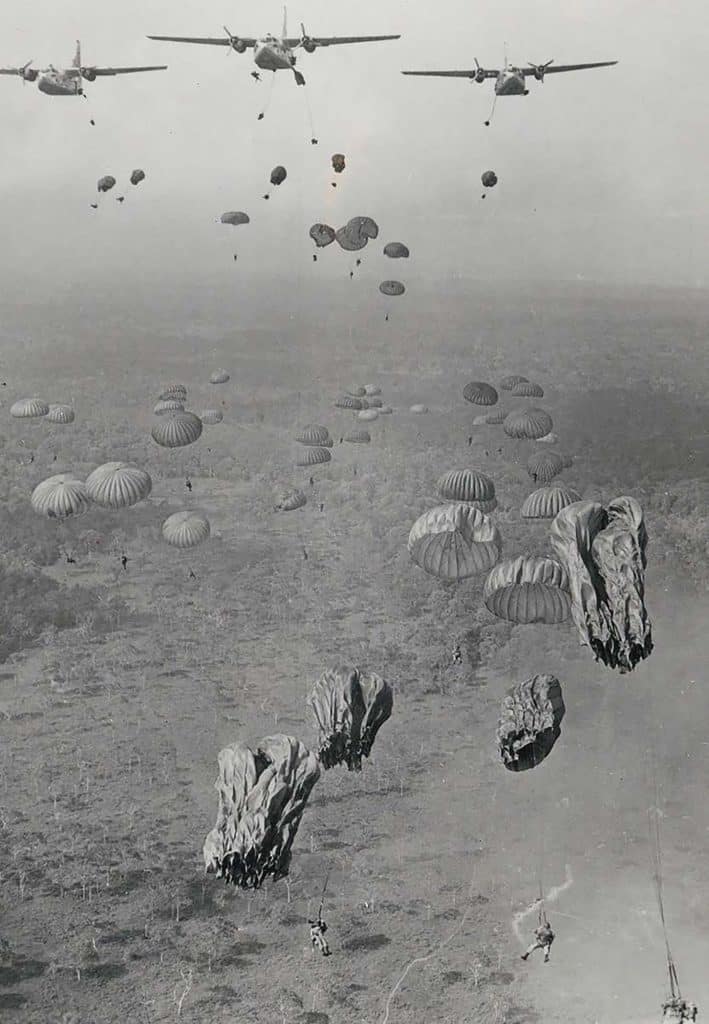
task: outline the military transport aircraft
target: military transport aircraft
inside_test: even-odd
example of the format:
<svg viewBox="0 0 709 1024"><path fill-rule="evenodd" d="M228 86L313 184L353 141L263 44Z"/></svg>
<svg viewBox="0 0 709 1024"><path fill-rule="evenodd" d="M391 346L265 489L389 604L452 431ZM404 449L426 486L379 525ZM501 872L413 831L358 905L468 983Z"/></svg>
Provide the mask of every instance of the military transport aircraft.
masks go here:
<svg viewBox="0 0 709 1024"><path fill-rule="evenodd" d="M243 53L251 47L254 51L254 62L258 68L274 72L281 70L289 70L293 72L297 85L305 85L305 80L302 74L295 68L296 58L294 51L300 47L307 53L313 53L317 48L354 43L382 41L399 39L401 35L386 35L335 37L310 36L301 23L301 37L290 39L287 35L287 13L284 9L283 28L281 38L269 34L261 38L234 35L225 25L224 36L215 38L206 37L185 37L154 35L147 36L153 40L189 43L228 47L239 53ZM259 73L253 72L254 78Z"/></svg>
<svg viewBox="0 0 709 1024"><path fill-rule="evenodd" d="M39 91L49 95L68 96L80 96L84 94L83 81L94 82L95 78L150 71L165 70L168 66L124 67L114 68L82 65L80 44L77 40L75 56L71 67L66 69L56 68L51 64L45 69L32 68L32 60L17 68L0 68L0 75L13 75L21 77L24 82L37 83Z"/></svg>
<svg viewBox="0 0 709 1024"><path fill-rule="evenodd" d="M582 70L616 65L619 61L610 61L564 65L554 65L553 59L543 64L534 64L529 62L527 67L508 66L506 57L503 70L482 68L475 57L475 68L466 70L416 71L402 71L403 75L465 78L481 84L487 79L494 79L495 101L498 96L521 95L527 96L529 92L525 80L532 75L538 82L543 83L546 75L550 74Z"/></svg>

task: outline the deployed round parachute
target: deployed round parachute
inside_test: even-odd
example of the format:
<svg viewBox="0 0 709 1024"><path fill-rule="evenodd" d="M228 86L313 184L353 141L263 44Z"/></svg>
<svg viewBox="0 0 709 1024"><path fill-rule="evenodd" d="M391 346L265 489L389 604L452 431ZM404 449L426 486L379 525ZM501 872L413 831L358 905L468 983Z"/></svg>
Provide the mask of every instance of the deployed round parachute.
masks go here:
<svg viewBox="0 0 709 1024"><path fill-rule="evenodd" d="M33 510L39 514L52 518L63 519L86 512L90 506L90 499L85 483L73 474L59 474L45 480L35 487L31 497L31 503Z"/></svg>
<svg viewBox="0 0 709 1024"><path fill-rule="evenodd" d="M527 378L520 375L514 374L504 377L500 382L500 388L507 391L511 391L519 384L527 381Z"/></svg>
<svg viewBox="0 0 709 1024"><path fill-rule="evenodd" d="M385 280L380 283L379 288L380 292L385 295L394 297L403 295L406 289L403 283L393 280Z"/></svg>
<svg viewBox="0 0 709 1024"><path fill-rule="evenodd" d="M363 429L358 429L347 434L344 439L346 442L358 444L367 444L371 442L371 436L367 430Z"/></svg>
<svg viewBox="0 0 709 1024"><path fill-rule="evenodd" d="M154 441L162 447L171 448L184 447L197 441L202 433L202 421L194 413L186 411L178 411L162 417L152 428L151 433Z"/></svg>
<svg viewBox="0 0 709 1024"><path fill-rule="evenodd" d="M315 685L308 699L319 729L319 761L326 770L339 764L346 764L349 771L360 771L363 757L369 757L377 733L391 715L393 707L393 693L389 684L375 673L365 673L354 667L340 666L325 672Z"/></svg>
<svg viewBox="0 0 709 1024"><path fill-rule="evenodd" d="M263 739L254 751L237 742L221 751L218 758L219 772L215 785L220 798L216 826L206 837L203 852L206 870L244 889L258 889L269 875L277 880L288 875L294 841L309 796L320 775L317 757L295 738L283 735Z"/></svg>
<svg viewBox="0 0 709 1024"><path fill-rule="evenodd" d="M148 497L152 488L152 480L147 472L135 466L119 461L104 464L96 468L86 479L86 489L91 500L104 508L115 509L129 507Z"/></svg>
<svg viewBox="0 0 709 1024"><path fill-rule="evenodd" d="M512 395L516 397L543 397L544 391L542 387L536 383L528 381L520 381L512 390Z"/></svg>
<svg viewBox="0 0 709 1024"><path fill-rule="evenodd" d="M507 415L507 411L503 409L499 409L485 415L484 420L487 425L499 425L503 423Z"/></svg>
<svg viewBox="0 0 709 1024"><path fill-rule="evenodd" d="M551 451L539 451L534 453L529 459L527 463L527 470L530 476L535 480L547 484L564 469L564 463L561 457L558 453Z"/></svg>
<svg viewBox="0 0 709 1024"><path fill-rule="evenodd" d="M524 771L535 767L547 757L559 736L561 723L565 713L565 707L559 681L554 675L540 674L512 688L504 698L497 731L497 741L500 754L505 767L512 771Z"/></svg>
<svg viewBox="0 0 709 1024"><path fill-rule="evenodd" d="M568 617L570 609L569 581L566 571L561 564L549 558L529 556L521 556L498 563L492 570L486 580L483 591L483 599L489 611L501 618L523 624L534 623L554 624L562 622Z"/></svg>
<svg viewBox="0 0 709 1024"><path fill-rule="evenodd" d="M537 439L539 443L552 444L556 444L559 440L558 436L554 431L550 431L549 433Z"/></svg>
<svg viewBox="0 0 709 1024"><path fill-rule="evenodd" d="M337 153L332 155L331 159L331 163L334 171L339 174L343 172L346 166L345 161L345 155L343 154Z"/></svg>
<svg viewBox="0 0 709 1024"><path fill-rule="evenodd" d="M316 424L308 424L296 435L295 440L304 445L332 447L333 442L327 427Z"/></svg>
<svg viewBox="0 0 709 1024"><path fill-rule="evenodd" d="M452 470L441 476L437 483L439 497L446 501L461 502L473 505L482 512L491 512L497 505L494 482L478 470L466 469L464 470Z"/></svg>
<svg viewBox="0 0 709 1024"><path fill-rule="evenodd" d="M443 580L456 582L474 575L486 572L498 561L502 548L502 539L498 528L488 516L472 505L460 502L435 507L420 516L411 529L408 541L408 550L413 561L431 575Z"/></svg>
<svg viewBox="0 0 709 1024"><path fill-rule="evenodd" d="M336 233L334 229L326 224L317 223L312 225L309 231L309 236L315 243L318 248L326 247L334 242L336 237Z"/></svg>
<svg viewBox="0 0 709 1024"><path fill-rule="evenodd" d="M375 397L381 395L381 389L378 385L368 384L363 386L364 394L369 397Z"/></svg>
<svg viewBox="0 0 709 1024"><path fill-rule="evenodd" d="M498 178L495 172L490 170L484 172L481 176L481 182L485 188L491 188L495 186L498 182Z"/></svg>
<svg viewBox="0 0 709 1024"><path fill-rule="evenodd" d="M133 186L137 185L143 181L146 177L145 172L141 169L136 169L132 171L130 177L130 181Z"/></svg>
<svg viewBox="0 0 709 1024"><path fill-rule="evenodd" d="M379 412L378 408L370 408L362 410L357 414L357 418L362 421L373 421L379 418Z"/></svg>
<svg viewBox="0 0 709 1024"><path fill-rule="evenodd" d="M383 251L385 256L394 259L409 258L410 252L407 246L400 242L392 242L387 244L386 244Z"/></svg>
<svg viewBox="0 0 709 1024"><path fill-rule="evenodd" d="M116 178L110 175L105 175L98 180L97 185L97 189L99 193L105 193L111 190L116 185Z"/></svg>
<svg viewBox="0 0 709 1024"><path fill-rule="evenodd" d="M484 406L491 406L496 404L498 400L498 393L494 387L487 382L469 382L463 389L463 396L465 400L473 404Z"/></svg>
<svg viewBox="0 0 709 1024"><path fill-rule="evenodd" d="M227 383L230 379L230 375L225 369L219 369L210 374L209 382L213 385Z"/></svg>
<svg viewBox="0 0 709 1024"><path fill-rule="evenodd" d="M339 245L346 251L357 251L365 247L370 239L376 239L379 231L378 225L372 218L364 216L357 216L348 221L346 225L337 230L335 237Z"/></svg>
<svg viewBox="0 0 709 1024"><path fill-rule="evenodd" d="M172 546L183 549L195 547L209 538L211 530L209 520L202 514L184 510L174 513L163 522L162 529L162 534L165 541Z"/></svg>
<svg viewBox="0 0 709 1024"><path fill-rule="evenodd" d="M358 398L348 395L344 395L337 398L334 403L336 407L355 411L363 409L362 401Z"/></svg>
<svg viewBox="0 0 709 1024"><path fill-rule="evenodd" d="M221 410L217 409L206 409L201 412L199 417L204 425L215 425L223 421L223 414Z"/></svg>
<svg viewBox="0 0 709 1024"><path fill-rule="evenodd" d="M521 511L523 518L534 519L553 519L563 508L579 500L580 496L577 492L563 484L559 483L549 485L538 489L531 493L524 501Z"/></svg>
<svg viewBox="0 0 709 1024"><path fill-rule="evenodd" d="M299 509L303 507L307 504L307 499L305 494L300 489L294 489L283 492L280 496L277 502L274 506L274 511L291 511Z"/></svg>
<svg viewBox="0 0 709 1024"><path fill-rule="evenodd" d="M535 440L543 437L551 431L553 426L552 418L545 410L533 407L509 413L504 422L504 430L510 437Z"/></svg>
<svg viewBox="0 0 709 1024"><path fill-rule="evenodd" d="M612 500L607 507L592 501L579 501L564 508L552 522L550 538L552 548L568 572L572 599L571 612L583 645L590 646L595 658L611 668L618 668L621 673L632 671L639 661L649 657L653 649L651 626L644 601L647 535L642 508L635 498L624 496Z"/></svg>
<svg viewBox="0 0 709 1024"><path fill-rule="evenodd" d="M270 183L275 186L278 186L286 180L287 174L286 168L280 165L274 167L270 175Z"/></svg>
<svg viewBox="0 0 709 1024"><path fill-rule="evenodd" d="M171 398L158 401L154 407L154 414L159 416L177 412L184 411L184 403L176 398Z"/></svg>
<svg viewBox="0 0 709 1024"><path fill-rule="evenodd" d="M388 405L382 405L379 409L380 415L389 415L393 413L393 408Z"/></svg>
<svg viewBox="0 0 709 1024"><path fill-rule="evenodd" d="M11 416L15 418L37 418L46 416L49 412L49 405L44 400L36 398L20 399L14 403L10 409Z"/></svg>
<svg viewBox="0 0 709 1024"><path fill-rule="evenodd" d="M418 403L410 406L410 411L411 413L420 415L429 413L429 408L423 404Z"/></svg>
<svg viewBox="0 0 709 1024"><path fill-rule="evenodd" d="M222 213L220 219L221 223L234 226L244 225L250 223L250 217L244 211L229 211Z"/></svg>
<svg viewBox="0 0 709 1024"><path fill-rule="evenodd" d="M49 406L49 411L46 417L49 422L66 425L72 423L75 419L75 413L72 406L64 404L54 404Z"/></svg>
<svg viewBox="0 0 709 1024"><path fill-rule="evenodd" d="M159 396L159 399L166 401L172 399L174 399L183 403L186 402L187 396L187 389L183 384L175 383L166 386Z"/></svg>
<svg viewBox="0 0 709 1024"><path fill-rule="evenodd" d="M330 462L331 460L331 453L328 448L319 446L308 446L297 456L296 465L299 467L309 467Z"/></svg>
<svg viewBox="0 0 709 1024"><path fill-rule="evenodd" d="M367 390L365 386L358 386L347 392L347 394L351 395L358 398L364 398L367 394Z"/></svg>

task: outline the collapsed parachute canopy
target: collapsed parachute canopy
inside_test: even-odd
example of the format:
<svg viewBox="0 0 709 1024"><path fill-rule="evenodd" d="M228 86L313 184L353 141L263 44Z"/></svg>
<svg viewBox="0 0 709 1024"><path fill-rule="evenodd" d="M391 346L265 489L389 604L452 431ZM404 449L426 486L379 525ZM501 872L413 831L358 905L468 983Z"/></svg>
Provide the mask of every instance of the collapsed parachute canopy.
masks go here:
<svg viewBox="0 0 709 1024"><path fill-rule="evenodd" d="M577 502L566 507L558 514L551 527L551 546L569 573L572 600L571 612L583 644L590 647L595 658L611 668L618 668L621 673L632 671L639 661L649 657L653 648L651 625L644 602L644 584L647 538L642 507L633 497L615 498L607 507L592 501Z"/></svg>
<svg viewBox="0 0 709 1024"><path fill-rule="evenodd" d="M475 381L467 384L463 390L463 396L469 403L485 406L491 406L497 403L498 399L498 394L495 388L488 383Z"/></svg>
<svg viewBox="0 0 709 1024"><path fill-rule="evenodd" d="M370 239L376 239L379 232L378 226L372 218L364 216L358 216L353 218L337 231L335 236L339 245L346 251L356 251L365 247Z"/></svg>
<svg viewBox="0 0 709 1024"><path fill-rule="evenodd" d="M213 385L227 383L230 379L230 375L225 369L219 369L210 374L209 382Z"/></svg>
<svg viewBox="0 0 709 1024"><path fill-rule="evenodd" d="M129 507L148 497L152 488L152 480L147 472L135 466L118 461L104 464L96 468L86 479L86 489L90 499L97 504L105 508L114 509Z"/></svg>
<svg viewBox="0 0 709 1024"><path fill-rule="evenodd" d="M474 506L461 502L455 502L432 509L420 516L411 529L408 541L408 550L413 561L428 573L446 581L458 581L489 570L498 560L502 547L502 540L499 530L490 518Z"/></svg>
<svg viewBox="0 0 709 1024"><path fill-rule="evenodd" d="M497 731L497 741L501 757L505 767L512 771L523 771L537 766L550 752L560 733L560 727L565 711L560 683L554 675L540 674L512 688L504 699Z"/></svg>
<svg viewBox="0 0 709 1024"><path fill-rule="evenodd" d="M202 434L202 422L198 416L191 412L185 411L178 411L166 415L154 424L151 433L154 441L162 447L171 448L184 447L197 441Z"/></svg>
<svg viewBox="0 0 709 1024"><path fill-rule="evenodd" d="M307 499L305 494L300 489L294 489L283 492L280 496L277 502L274 506L274 511L290 511L297 510L303 507L307 504Z"/></svg>
<svg viewBox="0 0 709 1024"><path fill-rule="evenodd" d="M548 558L520 556L499 563L490 573L486 580L483 591L483 600L489 610L500 618L519 623L540 623L553 624L562 622L567 618L570 610L569 581L566 571L558 562Z"/></svg>
<svg viewBox="0 0 709 1024"><path fill-rule="evenodd" d="M102 177L98 180L97 187L98 192L105 193L111 190L116 185L116 178L110 175L107 175Z"/></svg>
<svg viewBox="0 0 709 1024"><path fill-rule="evenodd" d="M393 708L393 691L386 681L374 673L366 674L353 667L341 666L325 672L315 685L308 699L320 732L319 759L325 770L339 764L346 764L349 771L360 771L362 757L368 757L379 729L390 716Z"/></svg>
<svg viewBox="0 0 709 1024"><path fill-rule="evenodd" d="M165 541L172 546L183 549L195 547L208 539L211 531L209 520L203 514L187 511L180 511L171 515L162 524L162 534Z"/></svg>
<svg viewBox="0 0 709 1024"><path fill-rule="evenodd" d="M408 247L404 244L399 242L391 242L384 246L384 255L391 259L409 258L410 254Z"/></svg>
<svg viewBox="0 0 709 1024"><path fill-rule="evenodd" d="M337 153L332 155L331 160L332 166L335 173L342 173L344 170L346 165L345 160L345 155L343 154Z"/></svg>
<svg viewBox="0 0 709 1024"><path fill-rule="evenodd" d="M403 283L393 280L385 280L380 283L379 289L382 294L389 296L400 296L404 294L406 289Z"/></svg>
<svg viewBox="0 0 709 1024"><path fill-rule="evenodd" d="M17 400L11 407L10 412L12 417L17 418L37 418L46 416L49 412L50 407L44 400L36 398Z"/></svg>
<svg viewBox="0 0 709 1024"><path fill-rule="evenodd" d="M485 172L481 175L481 181L484 187L489 188L494 187L498 181L498 177L494 171L489 170Z"/></svg>
<svg viewBox="0 0 709 1024"><path fill-rule="evenodd" d="M312 225L309 231L309 236L315 243L318 248L325 247L333 243L336 237L336 233L334 229L328 225L321 223L317 223Z"/></svg>
<svg viewBox="0 0 709 1024"><path fill-rule="evenodd" d="M244 211L227 211L222 214L220 220L222 224L237 226L250 223L250 217Z"/></svg>
<svg viewBox="0 0 709 1024"><path fill-rule="evenodd" d="M31 503L33 510L39 514L52 518L63 519L73 516L82 514L90 508L90 499L84 482L72 474L60 474L51 477L40 483L34 490L31 497Z"/></svg>
<svg viewBox="0 0 709 1024"><path fill-rule="evenodd" d="M136 169L131 172L130 180L131 184L135 186L142 182L146 178L145 172L141 169Z"/></svg>
<svg viewBox="0 0 709 1024"><path fill-rule="evenodd" d="M316 756L296 739L282 734L263 739L254 752L244 745L235 743L221 751L218 758L219 774L215 784L220 799L216 826L206 837L203 852L206 870L242 888L258 889L269 875L277 879L288 875L291 858L291 849L310 793L321 774Z"/></svg>
<svg viewBox="0 0 709 1024"><path fill-rule="evenodd" d="M285 167L279 165L274 167L270 175L270 183L275 186L281 185L288 175Z"/></svg>
<svg viewBox="0 0 709 1024"><path fill-rule="evenodd" d="M464 470L452 470L440 477L437 483L438 495L444 500L467 503L473 505L483 512L491 512L497 505L495 490L495 486L492 480L480 471L469 469Z"/></svg>
<svg viewBox="0 0 709 1024"><path fill-rule="evenodd" d="M509 413L504 422L504 430L511 437L523 439L539 439L550 433L553 427L553 422L551 417L545 410L533 407Z"/></svg>

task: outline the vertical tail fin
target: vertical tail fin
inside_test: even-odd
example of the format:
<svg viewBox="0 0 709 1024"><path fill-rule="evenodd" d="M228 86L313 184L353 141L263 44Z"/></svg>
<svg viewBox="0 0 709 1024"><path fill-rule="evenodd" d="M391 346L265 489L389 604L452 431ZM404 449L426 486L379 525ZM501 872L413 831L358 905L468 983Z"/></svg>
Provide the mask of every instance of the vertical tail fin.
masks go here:
<svg viewBox="0 0 709 1024"><path fill-rule="evenodd" d="M81 45L79 39L76 42L76 48L75 55L73 61L73 67L77 68L81 68Z"/></svg>
<svg viewBox="0 0 709 1024"><path fill-rule="evenodd" d="M282 37L283 39L287 38L287 7L284 5L283 25L282 30Z"/></svg>

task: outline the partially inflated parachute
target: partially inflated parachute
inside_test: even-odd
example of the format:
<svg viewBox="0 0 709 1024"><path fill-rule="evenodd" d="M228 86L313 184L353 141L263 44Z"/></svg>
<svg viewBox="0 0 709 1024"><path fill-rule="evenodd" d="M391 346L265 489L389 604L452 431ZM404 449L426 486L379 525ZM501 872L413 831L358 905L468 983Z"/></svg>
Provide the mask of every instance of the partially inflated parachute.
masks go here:
<svg viewBox="0 0 709 1024"><path fill-rule="evenodd" d="M376 239L379 231L378 225L372 218L364 216L357 216L348 221L346 225L337 230L335 237L339 245L346 251L356 251L365 247L370 239Z"/></svg>
<svg viewBox="0 0 709 1024"><path fill-rule="evenodd" d="M573 617L583 644L590 647L596 659L613 668L628 672L651 654L653 647L651 627L644 601L644 585L647 537L642 507L634 498L625 496L614 499L607 507L592 501L583 501L569 505L558 514L551 527L551 546L568 571L571 588Z"/></svg>
<svg viewBox="0 0 709 1024"><path fill-rule="evenodd" d="M111 175L105 175L98 180L97 189L101 194L109 191L116 185L116 179Z"/></svg>
<svg viewBox="0 0 709 1024"><path fill-rule="evenodd" d="M519 684L510 690L504 699L497 731L498 748L505 767L512 771L523 771L537 766L550 752L560 733L560 727L565 711L560 683L554 675L541 674Z"/></svg>
<svg viewBox="0 0 709 1024"><path fill-rule="evenodd" d="M220 797L216 827L207 835L203 851L206 870L242 888L257 889L269 875L276 880L288 874L291 858L291 849L309 796L320 775L317 757L297 740L284 734L263 739L254 751L237 742L221 751L218 758L219 776L214 785Z"/></svg>
<svg viewBox="0 0 709 1024"><path fill-rule="evenodd" d="M328 225L321 223L317 223L312 225L309 231L309 236L315 243L318 248L326 247L334 242L336 237L336 233L334 229Z"/></svg>
<svg viewBox="0 0 709 1024"><path fill-rule="evenodd" d="M502 547L502 540L499 530L490 518L474 506L459 501L432 509L420 516L411 529L408 541L408 550L413 561L428 573L446 581L458 581L488 571L498 560Z"/></svg>
<svg viewBox="0 0 709 1024"><path fill-rule="evenodd" d="M523 624L534 623L554 624L562 622L568 617L570 610L569 580L566 571L561 564L549 558L520 556L515 559L505 560L494 567L487 578L483 590L483 599L488 609L500 618Z"/></svg>
<svg viewBox="0 0 709 1024"><path fill-rule="evenodd" d="M345 763L350 771L360 771L362 757L368 757L378 731L391 714L393 706L393 691L386 681L374 673L364 673L354 667L340 666L325 672L315 685L308 699L316 720L320 733L319 759L325 769Z"/></svg>

